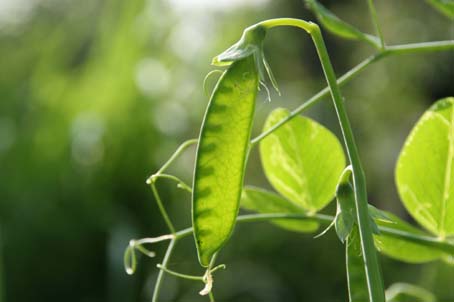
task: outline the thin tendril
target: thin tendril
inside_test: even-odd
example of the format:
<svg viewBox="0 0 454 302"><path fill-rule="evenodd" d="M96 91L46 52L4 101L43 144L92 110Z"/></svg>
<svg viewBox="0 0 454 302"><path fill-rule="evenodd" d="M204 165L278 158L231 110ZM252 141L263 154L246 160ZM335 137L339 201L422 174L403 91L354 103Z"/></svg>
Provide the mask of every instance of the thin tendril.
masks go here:
<svg viewBox="0 0 454 302"><path fill-rule="evenodd" d="M196 281L203 281L203 276L198 276L186 274L179 273L175 271L169 269L165 267L160 264L157 264L157 267L167 273L176 277Z"/></svg>
<svg viewBox="0 0 454 302"><path fill-rule="evenodd" d="M260 81L260 83L259 81L260 85L264 87L267 95L267 101L270 102L271 102L271 96L270 92L268 88L264 82Z"/></svg>
<svg viewBox="0 0 454 302"><path fill-rule="evenodd" d="M221 70L216 69L218 70L213 70L208 73L205 77L203 81L203 90L205 94L205 95L209 97L209 93L207 89L206 90L207 81L213 74L220 73L222 74L224 72Z"/></svg>

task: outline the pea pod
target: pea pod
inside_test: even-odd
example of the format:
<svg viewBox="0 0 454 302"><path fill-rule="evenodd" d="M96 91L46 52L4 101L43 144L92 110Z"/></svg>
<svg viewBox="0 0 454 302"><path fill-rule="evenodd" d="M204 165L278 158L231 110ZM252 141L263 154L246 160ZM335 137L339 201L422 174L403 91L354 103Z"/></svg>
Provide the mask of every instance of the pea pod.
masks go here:
<svg viewBox="0 0 454 302"><path fill-rule="evenodd" d="M359 235L359 231L357 225L354 225L352 231L347 238L346 243L346 257L347 275L349 298L349 302L360 302L369 301L366 274L364 267L364 263L362 255L362 252Z"/></svg>
<svg viewBox="0 0 454 302"><path fill-rule="evenodd" d="M193 184L192 207L192 221L199 260L202 266L208 266L212 257L226 242L232 233L238 212L243 182L243 178L249 143L259 79L253 54L232 63L229 68L222 76L218 82L212 95L203 121L198 144Z"/></svg>
<svg viewBox="0 0 454 302"><path fill-rule="evenodd" d="M369 301L368 288L362 253L359 230L356 218L356 210L354 200L354 192L353 187L350 181L352 170L351 165L344 170L340 178L336 191L337 205L337 213L335 219L335 226L336 232L341 242L345 243L346 251L345 249L347 278L348 284L349 302L358 302ZM375 226L371 216L370 221Z"/></svg>

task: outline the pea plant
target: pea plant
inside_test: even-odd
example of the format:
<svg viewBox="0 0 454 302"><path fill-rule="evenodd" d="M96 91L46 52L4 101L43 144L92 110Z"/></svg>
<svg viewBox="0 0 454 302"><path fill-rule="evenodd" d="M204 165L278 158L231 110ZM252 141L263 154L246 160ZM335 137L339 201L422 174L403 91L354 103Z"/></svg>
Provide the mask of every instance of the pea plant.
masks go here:
<svg viewBox="0 0 454 302"><path fill-rule="evenodd" d="M203 288L199 293L214 302L213 285L213 273L226 266L217 263L220 250L226 245L237 223L268 221L287 230L312 233L323 227L318 237L333 228L345 249L349 301L396 302L410 297L411 301L435 302L435 297L429 292L412 284L398 283L385 290L376 252L410 263L421 263L436 260L452 263L454 255L454 96L439 100L424 113L408 136L398 159L395 176L399 195L405 207L420 227L412 226L391 213L380 210L368 204L366 181L354 136L339 88L375 62L393 56L426 52L454 51L454 40L388 46L383 38L372 0L367 0L369 12L377 35L367 34L340 19L315 0L307 0L307 7L313 11L322 27L332 34L348 39L360 40L373 46L377 52L337 79L318 24L298 19L284 18L265 20L245 29L239 41L212 60L214 66L226 66L213 91L202 124L199 138L185 141L163 166L147 180L170 232L159 237L131 240L125 251L124 263L127 274L133 274L137 265L137 253L154 256L147 246L153 243L169 240L167 250L160 265L152 301L159 302L159 294L166 274L200 282ZM297 27L309 34L315 46L328 86L293 110L279 108L270 113L260 135L251 139L251 134L257 91L269 83L279 92L277 82L264 55L263 43L269 30L283 26ZM171 180L192 196L192 227L176 231L157 189L157 181L162 178ZM193 235L200 265L207 271L202 275L190 275L171 270L168 265L177 241ZM331 96L342 134L342 142L329 130L314 120L300 114L327 96ZM271 192L260 188L243 186L245 169L251 149L259 146L264 174L276 192ZM176 176L165 173L174 160L190 146L197 144L197 148L192 187ZM429 4L449 18L454 18L454 2L442 0L429 0ZM337 212L333 217L319 212L332 200L337 201ZM240 207L253 213L238 216Z"/></svg>

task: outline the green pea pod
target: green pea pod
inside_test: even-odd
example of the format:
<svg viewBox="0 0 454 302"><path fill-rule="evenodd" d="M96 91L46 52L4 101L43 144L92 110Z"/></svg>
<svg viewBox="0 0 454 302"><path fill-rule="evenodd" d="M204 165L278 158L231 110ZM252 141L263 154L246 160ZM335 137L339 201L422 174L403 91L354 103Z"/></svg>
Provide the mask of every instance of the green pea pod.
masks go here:
<svg viewBox="0 0 454 302"><path fill-rule="evenodd" d="M233 62L217 83L206 111L201 130L198 144L193 184L192 207L192 221L199 260L202 266L208 266L212 257L227 241L233 230L238 212L243 182L243 178L248 150L251 129L259 80L257 69L252 55Z"/></svg>
<svg viewBox="0 0 454 302"><path fill-rule="evenodd" d="M369 301L369 297L368 293L365 269L361 248L359 235L359 231L357 225L355 225L352 231L347 238L346 245L346 255L347 277L348 282L349 302L360 302Z"/></svg>
<svg viewBox="0 0 454 302"><path fill-rule="evenodd" d="M350 181L352 170L350 166L345 169L340 178L336 191L336 197L338 202L335 223L336 232L340 240L345 243L346 249L346 265L348 285L349 302L360 302L369 301L369 295L364 262L362 252L359 230L356 217L356 210L354 200L354 190Z"/></svg>

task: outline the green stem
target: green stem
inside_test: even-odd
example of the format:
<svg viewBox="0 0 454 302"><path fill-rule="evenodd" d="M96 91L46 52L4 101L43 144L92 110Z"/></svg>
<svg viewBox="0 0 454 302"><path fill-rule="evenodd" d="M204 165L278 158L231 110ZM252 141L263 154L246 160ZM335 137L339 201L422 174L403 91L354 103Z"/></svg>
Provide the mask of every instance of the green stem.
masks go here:
<svg viewBox="0 0 454 302"><path fill-rule="evenodd" d="M178 182L180 187L190 192L192 192L189 186L182 181L178 178L172 175L162 174L174 161L180 154L190 146L197 143L198 139L190 139L181 144L164 165L154 174L149 177L146 182L150 185L154 196L158 205L160 212L164 219L167 226L173 234L175 232L175 228L163 204L157 189L155 183L158 178L165 178L172 179Z"/></svg>
<svg viewBox="0 0 454 302"><path fill-rule="evenodd" d="M134 249L136 249L140 252L146 256L152 258L150 257L155 257L155 252L149 250L143 246L142 245L138 245L134 247L136 248Z"/></svg>
<svg viewBox="0 0 454 302"><path fill-rule="evenodd" d="M381 29L379 25L378 19L375 7L373 1L374 0L368 0L368 5L370 14L372 19L372 23L374 24L375 30L380 40L381 48L381 49L385 49L385 44L383 36Z"/></svg>
<svg viewBox="0 0 454 302"><path fill-rule="evenodd" d="M337 81L338 86L342 86L358 75L367 67L373 63L390 56L397 55L415 53L420 53L442 51L454 50L454 41L438 41L434 42L414 43L410 44L389 46L384 50L367 58L340 77ZM298 115L323 99L323 98L328 96L330 92L329 87L326 87L295 109L288 116L277 123L272 127L251 140L251 146L255 145L270 134Z"/></svg>
<svg viewBox="0 0 454 302"><path fill-rule="evenodd" d="M164 219L167 226L173 235L175 232L175 228L172 222L171 221L169 216L163 204L161 199L154 182L151 183L151 188L154 196L158 205L160 212Z"/></svg>
<svg viewBox="0 0 454 302"><path fill-rule="evenodd" d="M158 175L164 172L173 162L183 151L192 145L197 143L199 141L196 139L190 139L181 144L174 153L164 165L160 168L156 174L158 174Z"/></svg>
<svg viewBox="0 0 454 302"><path fill-rule="evenodd" d="M405 240L422 245L429 246L446 253L454 255L454 244L447 241L441 241L437 238L426 235L415 234L391 227L378 226L381 235L392 237L398 239ZM237 223L252 222L259 222L280 219L302 220L307 221L314 221L319 223L323 226L327 226L333 221L334 217L329 215L319 214L312 215L287 213L269 213L265 214L251 214L241 215L237 217ZM190 227L175 233L175 240L180 240L192 234L194 228Z"/></svg>
<svg viewBox="0 0 454 302"><path fill-rule="evenodd" d="M218 265L210 270L211 273L213 273L220 269L224 269L226 268L225 264L221 264L219 265Z"/></svg>
<svg viewBox="0 0 454 302"><path fill-rule="evenodd" d="M192 193L192 188L179 178L173 175L167 174L153 174L147 181L147 183L150 184L155 182L160 178L169 179L174 181L177 182L177 187L184 190L189 191L187 192Z"/></svg>
<svg viewBox="0 0 454 302"><path fill-rule="evenodd" d="M295 109L285 118L281 120L272 127L262 133L253 139L251 141L251 146L254 146L270 134L301 113L309 108L313 105L317 103L325 97L329 96L330 91L328 86L324 88L308 100L301 105ZM374 62L377 61L384 56L381 54L377 54L369 57L357 65L338 79L338 85L344 85L358 74L368 66Z"/></svg>
<svg viewBox="0 0 454 302"><path fill-rule="evenodd" d="M174 239L176 237L173 235L162 235L162 236L150 238L144 238L136 240L132 240L133 246L135 246L145 244L150 244L160 242L162 241Z"/></svg>
<svg viewBox="0 0 454 302"><path fill-rule="evenodd" d="M158 263L157 267L167 273L176 277L182 278L185 279L197 281L202 281L203 283L203 276L197 276L185 274L179 273L175 271L169 269L159 264Z"/></svg>
<svg viewBox="0 0 454 302"><path fill-rule="evenodd" d="M372 230L369 219L366 183L365 177L350 123L345 109L344 104L332 65L331 64L327 50L319 27L314 25L311 34L315 45L325 74L326 79L330 88L333 101L338 117L343 136L346 149L353 171L353 181L354 185L356 209L361 243L368 287L370 302L385 302L384 287L379 264L374 244Z"/></svg>
<svg viewBox="0 0 454 302"><path fill-rule="evenodd" d="M355 200L357 212L357 219L360 232L360 237L366 274L370 302L385 302L384 286L373 239L372 230L369 219L366 184L365 175L362 168L357 148L350 123L347 114L345 110L343 101L334 71L318 24L297 19L285 18L281 19L273 19L258 23L266 28L270 28L278 26L294 26L302 29L309 33L315 45L330 91L338 118L342 133L348 157L353 169L353 179L355 195Z"/></svg>
<svg viewBox="0 0 454 302"><path fill-rule="evenodd" d="M454 40L447 41L437 41L433 42L413 43L400 45L388 46L385 51L386 55L404 54L415 53L430 52L443 51L454 50Z"/></svg>
<svg viewBox="0 0 454 302"><path fill-rule="evenodd" d="M154 288L152 300L152 302L158 302L158 299L160 291L164 276L164 270L161 269L158 274ZM177 241L177 238L171 240L169 244L161 265L162 268L167 268L168 263L170 259L172 253Z"/></svg>
<svg viewBox="0 0 454 302"><path fill-rule="evenodd" d="M448 254L454 254L454 244L446 241L441 241L437 238L424 235L415 234L389 227L378 226L381 235L384 235L432 247ZM323 226L330 224L334 218L333 216L322 214L309 215L305 214L281 213L269 213L267 214L251 214L241 215L237 217L237 222L241 223L250 222L259 222L280 219L289 219L311 221L315 221L319 223ZM152 302L157 302L158 300L159 292L163 281L164 269L168 271L167 266L176 243L180 240L193 234L193 228L191 227L179 231L174 234L161 236L157 238L168 236L174 236L170 242L163 260L160 266L160 271L157 278L154 290ZM225 265L220 265L212 269L212 273L219 268L223 268Z"/></svg>
<svg viewBox="0 0 454 302"><path fill-rule="evenodd" d="M214 291L210 291L209 296L210 302L215 302L215 298L213 292Z"/></svg>

